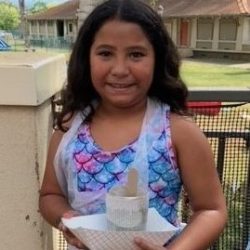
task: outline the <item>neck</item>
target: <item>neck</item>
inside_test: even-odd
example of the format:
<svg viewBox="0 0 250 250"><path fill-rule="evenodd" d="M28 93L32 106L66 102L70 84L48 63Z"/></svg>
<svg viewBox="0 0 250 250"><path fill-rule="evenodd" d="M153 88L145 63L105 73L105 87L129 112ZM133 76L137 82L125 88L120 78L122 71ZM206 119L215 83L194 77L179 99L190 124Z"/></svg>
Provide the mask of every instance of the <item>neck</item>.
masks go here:
<svg viewBox="0 0 250 250"><path fill-rule="evenodd" d="M145 100L137 102L125 107L118 107L101 101L97 109L95 114L99 117L107 117L107 116L115 118L120 118L124 117L124 118L128 119L128 117L140 115L144 115L146 109L147 103L147 99L145 99Z"/></svg>

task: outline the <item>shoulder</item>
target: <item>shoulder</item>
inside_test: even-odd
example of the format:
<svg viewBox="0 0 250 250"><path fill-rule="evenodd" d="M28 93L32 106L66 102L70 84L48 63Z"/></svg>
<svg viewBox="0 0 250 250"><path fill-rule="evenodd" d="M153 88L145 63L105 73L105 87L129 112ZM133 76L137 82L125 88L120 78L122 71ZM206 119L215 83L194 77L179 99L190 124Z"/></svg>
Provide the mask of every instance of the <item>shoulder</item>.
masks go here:
<svg viewBox="0 0 250 250"><path fill-rule="evenodd" d="M171 113L170 116L170 123L171 129L173 136L177 137L178 138L185 138L190 136L194 136L195 134L202 135L203 135L203 133L199 127L192 118L192 117L180 115L173 113Z"/></svg>
<svg viewBox="0 0 250 250"><path fill-rule="evenodd" d="M192 118L191 116L180 115L172 112L170 114L170 122L173 127L174 125L174 128L178 128L177 129L182 127L182 126L186 127L187 126L193 127L197 127L196 123L195 122Z"/></svg>
<svg viewBox="0 0 250 250"><path fill-rule="evenodd" d="M50 146L50 150L54 151L56 150L62 138L66 132L59 129L55 129L51 137ZM65 130L69 130L71 127L77 113L75 113L71 115L69 114L65 115L65 118L62 120L66 121L63 123L63 127L67 129ZM54 148L55 150L53 150Z"/></svg>
<svg viewBox="0 0 250 250"><path fill-rule="evenodd" d="M61 128L58 128L58 130L60 130L64 132L68 131L71 127L72 126L72 122L73 122L77 114L79 114L79 112L73 112L65 114L62 118L62 121ZM62 129L64 130L61 130Z"/></svg>
<svg viewBox="0 0 250 250"><path fill-rule="evenodd" d="M202 150L208 151L210 146L206 137L199 127L191 117L183 116L176 114L171 113L170 118L170 125L172 141L174 147L176 152L179 153L185 152L187 151L191 153L193 151L199 151L200 154Z"/></svg>
<svg viewBox="0 0 250 250"><path fill-rule="evenodd" d="M185 186L190 188L192 186L205 178L209 179L211 182L211 178L214 179L216 175L214 157L211 146L208 140L205 135L193 120L189 118L173 114L171 114L170 122L171 136L172 143L175 153L178 165L181 171L181 175ZM198 189L203 188L201 183Z"/></svg>

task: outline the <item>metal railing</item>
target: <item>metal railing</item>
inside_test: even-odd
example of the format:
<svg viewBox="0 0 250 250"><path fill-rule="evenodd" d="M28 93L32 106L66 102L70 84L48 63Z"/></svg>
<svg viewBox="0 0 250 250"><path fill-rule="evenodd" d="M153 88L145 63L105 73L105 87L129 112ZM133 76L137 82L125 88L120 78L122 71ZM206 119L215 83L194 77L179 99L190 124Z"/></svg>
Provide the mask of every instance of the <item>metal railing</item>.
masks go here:
<svg viewBox="0 0 250 250"><path fill-rule="evenodd" d="M46 37L42 36L38 37L33 36L35 37L30 36L28 40L28 42L31 47L35 47L49 49L55 48L60 49L70 50L72 48L73 44L74 43L73 38L67 37L69 38L59 37Z"/></svg>
<svg viewBox="0 0 250 250"><path fill-rule="evenodd" d="M208 89L196 88L190 89L189 104L189 110L191 115L207 137L209 141L214 154L217 169L227 203L229 217L227 225L223 233L219 239L210 249L229 250L245 250L249 241L250 233L250 88L242 89ZM181 211L182 220L187 223L191 213L185 192L183 191ZM54 117L56 120L56 113L60 111L60 98L57 97L53 102ZM64 250L63 239L59 234L59 239L61 248L57 250Z"/></svg>

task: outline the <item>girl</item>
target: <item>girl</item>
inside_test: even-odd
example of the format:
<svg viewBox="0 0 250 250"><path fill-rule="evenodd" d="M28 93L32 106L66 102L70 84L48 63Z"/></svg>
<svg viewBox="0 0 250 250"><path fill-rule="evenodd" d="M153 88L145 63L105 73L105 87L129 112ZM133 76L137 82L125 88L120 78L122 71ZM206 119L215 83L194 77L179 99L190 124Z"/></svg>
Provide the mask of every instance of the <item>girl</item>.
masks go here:
<svg viewBox="0 0 250 250"><path fill-rule="evenodd" d="M83 215L105 212L105 193L113 186L122 182L131 166L141 166L140 172L146 174L147 186L150 198L150 207L155 207L160 214L171 223L178 226L177 213L177 204L182 185L183 184L187 192L192 206L193 214L191 220L181 234L165 247L159 246L155 243L136 238L134 243L142 249L197 250L205 249L216 240L223 229L226 221L226 209L221 187L217 175L210 147L205 137L193 122L185 117L186 107L187 89L179 75L179 60L176 49L165 29L162 20L148 5L136 0L108 0L94 9L85 21L78 34L68 66L68 80L63 99L63 110L57 122L58 128L52 136L48 154L46 169L40 195L40 210L44 218L53 226L62 230L67 241L70 245L83 249L88 249L66 229L60 223L62 216Z"/></svg>

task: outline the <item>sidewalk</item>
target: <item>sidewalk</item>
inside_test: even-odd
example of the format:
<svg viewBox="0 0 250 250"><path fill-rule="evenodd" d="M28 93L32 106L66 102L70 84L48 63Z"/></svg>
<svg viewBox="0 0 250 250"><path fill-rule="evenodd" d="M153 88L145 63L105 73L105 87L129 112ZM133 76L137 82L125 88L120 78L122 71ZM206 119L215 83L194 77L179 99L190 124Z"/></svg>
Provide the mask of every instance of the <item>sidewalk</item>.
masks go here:
<svg viewBox="0 0 250 250"><path fill-rule="evenodd" d="M250 62L244 61L231 60L225 59L207 58L184 58L183 61L190 61L208 64L225 65L223 66L235 67L245 69L249 69L250 71Z"/></svg>

